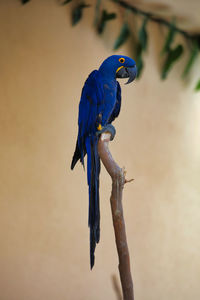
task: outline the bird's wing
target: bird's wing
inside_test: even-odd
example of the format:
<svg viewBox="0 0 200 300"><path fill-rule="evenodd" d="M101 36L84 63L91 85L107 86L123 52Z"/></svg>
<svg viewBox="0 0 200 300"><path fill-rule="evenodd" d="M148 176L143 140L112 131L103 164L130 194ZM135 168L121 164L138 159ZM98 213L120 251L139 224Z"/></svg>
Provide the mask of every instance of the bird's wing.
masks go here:
<svg viewBox="0 0 200 300"><path fill-rule="evenodd" d="M79 129L76 149L74 155L72 162L71 168L72 170L79 158L81 162L84 166L84 156L86 152L85 144L85 140L87 136L91 134L95 134L98 120L99 110L101 103L103 99L103 83L99 71L95 70L89 75L86 81L82 90L82 92L79 107L79 116L78 121Z"/></svg>
<svg viewBox="0 0 200 300"><path fill-rule="evenodd" d="M86 135L88 134L96 131L96 127L95 127L97 119L98 113L98 107L103 99L103 85L101 77L99 73L100 72L96 70L91 73L87 79L83 88L79 106L79 118L78 122L79 126L79 132L80 136Z"/></svg>
<svg viewBox="0 0 200 300"><path fill-rule="evenodd" d="M113 122L115 119L116 118L117 118L120 112L121 106L121 88L119 83L117 80L117 90L116 103L113 111L110 117L108 122L109 124Z"/></svg>

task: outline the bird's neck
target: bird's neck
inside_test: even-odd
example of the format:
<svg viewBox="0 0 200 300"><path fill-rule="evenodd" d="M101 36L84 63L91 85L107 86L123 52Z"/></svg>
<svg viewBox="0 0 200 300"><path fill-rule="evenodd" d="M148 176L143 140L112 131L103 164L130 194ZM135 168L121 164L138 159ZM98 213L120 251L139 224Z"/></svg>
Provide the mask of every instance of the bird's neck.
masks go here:
<svg viewBox="0 0 200 300"><path fill-rule="evenodd" d="M108 68L102 64L99 69L99 71L102 77L105 81L107 81L111 82L116 83L116 76L115 71L109 68Z"/></svg>

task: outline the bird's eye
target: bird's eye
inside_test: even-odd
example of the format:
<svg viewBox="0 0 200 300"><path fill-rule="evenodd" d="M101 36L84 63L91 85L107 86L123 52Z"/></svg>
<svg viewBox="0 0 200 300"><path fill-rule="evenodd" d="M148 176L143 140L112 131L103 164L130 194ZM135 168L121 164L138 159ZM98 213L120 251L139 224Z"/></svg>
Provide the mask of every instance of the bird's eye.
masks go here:
<svg viewBox="0 0 200 300"><path fill-rule="evenodd" d="M119 60L120 63L124 63L125 61L125 60L122 56Z"/></svg>

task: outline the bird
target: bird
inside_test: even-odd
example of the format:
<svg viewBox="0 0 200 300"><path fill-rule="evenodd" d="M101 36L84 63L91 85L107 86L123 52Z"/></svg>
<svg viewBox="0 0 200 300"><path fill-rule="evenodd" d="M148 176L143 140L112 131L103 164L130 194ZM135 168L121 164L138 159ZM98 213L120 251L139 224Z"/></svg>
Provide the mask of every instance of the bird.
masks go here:
<svg viewBox="0 0 200 300"><path fill-rule="evenodd" d="M105 59L101 64L98 70L95 70L90 73L83 87L79 104L78 127L78 135L75 149L71 165L72 171L79 160L85 170L84 158L87 154L87 178L89 197L88 225L90 230L90 268L93 268L95 261L95 248L100 239L100 216L99 193L100 160L97 147L100 135L104 132L110 132L111 136L111 141L114 137L116 132L114 127L111 123L118 117L121 107L121 88L117 78L128 78L127 84L131 83L137 76L137 69L135 61L130 57L122 55L112 55Z"/></svg>

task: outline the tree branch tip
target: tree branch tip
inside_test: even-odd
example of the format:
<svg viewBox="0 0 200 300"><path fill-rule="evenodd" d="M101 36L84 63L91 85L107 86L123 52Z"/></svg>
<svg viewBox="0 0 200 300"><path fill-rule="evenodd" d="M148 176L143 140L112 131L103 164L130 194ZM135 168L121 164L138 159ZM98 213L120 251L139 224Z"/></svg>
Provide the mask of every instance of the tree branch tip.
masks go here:
<svg viewBox="0 0 200 300"><path fill-rule="evenodd" d="M129 183L135 180L136 179L129 179L131 180L126 179L125 180L124 184Z"/></svg>
<svg viewBox="0 0 200 300"><path fill-rule="evenodd" d="M122 170L121 168L124 178L124 184L127 183L134 181L134 179L127 179L125 178L127 173L127 171L126 171L124 166L123 165Z"/></svg>

